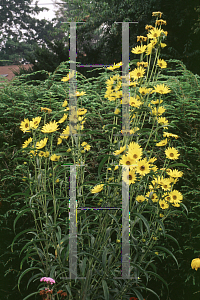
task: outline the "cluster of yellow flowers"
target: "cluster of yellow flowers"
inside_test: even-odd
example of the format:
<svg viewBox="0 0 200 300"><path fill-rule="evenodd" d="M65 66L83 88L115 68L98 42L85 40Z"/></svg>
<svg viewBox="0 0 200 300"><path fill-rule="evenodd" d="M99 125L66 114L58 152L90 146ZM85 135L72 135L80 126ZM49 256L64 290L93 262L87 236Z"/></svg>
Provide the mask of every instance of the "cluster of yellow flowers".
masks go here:
<svg viewBox="0 0 200 300"><path fill-rule="evenodd" d="M122 165L128 166L128 175L123 173L123 180L128 184L134 184L137 180L140 181L142 177L148 174L152 171L156 174L149 185L149 192L144 196L139 194L135 199L140 203L150 199L154 202L159 202L160 206L163 210L169 208L170 204L176 207L179 207L183 197L179 191L173 189L174 184L178 181L179 177L182 177L183 173L177 170L165 169L161 170L165 172L169 177L165 178L162 175L160 178L157 166L153 164L157 159L153 157L148 160L147 157L143 158L143 150L139 144L132 141L128 146L128 150L126 152L126 146L121 147L113 153L116 156L120 156L119 164ZM148 106L151 110L151 116L156 119L158 126L165 125L164 129L168 129L168 120L164 117L160 116L165 112L165 108L159 105L162 103L161 96L169 93L172 91L164 84L157 84L150 88L143 86L137 87L137 85L142 83L140 79L144 78L149 63L142 60L143 61L138 62L136 68L128 74L127 79L132 80L128 85L135 87L135 95L129 97L129 103L131 110L141 107L145 102L143 97L151 95L155 96L156 93L160 95L160 99L154 100L151 101ZM132 49L132 53L137 54L146 54L146 57L152 54L153 47L163 48L167 45L162 42L163 38L167 36L167 32L161 29L161 25L166 25L166 21L157 19L154 27L150 25L145 26L148 31L147 37L141 36L137 36L137 42L141 42L141 45ZM120 90L122 84L120 75L115 75L106 81L107 89L104 97L111 101L115 101L123 96ZM165 151L166 159L173 160L177 160L180 155L175 147L168 147ZM162 136L167 138L155 144L158 147L166 146L170 138L178 138L177 135L164 131ZM162 69L167 68L167 64L164 60L157 57L157 66ZM93 193L98 193L103 190L104 184L99 184L90 191ZM120 62L114 66L106 69L112 70L112 71L120 67L123 64ZM162 14L161 12L154 12L153 15L161 18ZM131 134L140 129L137 127L130 130ZM115 110L115 114L117 114L121 111L117 107ZM147 45L142 44L142 43L147 41ZM119 168L116 165L115 170Z"/></svg>
<svg viewBox="0 0 200 300"><path fill-rule="evenodd" d="M77 112L75 107L71 107L71 111L68 106L67 108L68 103L66 99L61 106L66 107L65 111L70 111L71 113L68 119L72 122L78 120L80 123L73 127L78 130L83 130L83 125L85 122L85 118L84 116L88 110L84 108L78 108ZM29 153L31 157L38 155L39 157L43 157L47 158L50 156L51 161L57 161L61 158L55 154L51 155L51 157L49 151L37 151L42 149L46 146L48 141L48 136L39 141L37 141L35 145L32 145L32 148L36 148L38 150L31 150ZM56 132L60 130L59 125L65 122L68 118L68 114L64 113L61 119L57 121L51 121L43 125L39 131L45 134L48 134ZM31 121L27 118L22 121L20 125L20 129L25 133L34 130L38 129L42 117L34 117ZM70 128L68 124L63 130L59 137L57 139L57 145L60 145L64 139L68 139L70 132ZM26 148L33 142L33 138L31 137L23 143L22 148ZM50 113L53 111L48 108L41 107L41 112ZM80 96L85 95L85 92L77 92L75 96ZM84 150L90 151L90 145L85 145Z"/></svg>

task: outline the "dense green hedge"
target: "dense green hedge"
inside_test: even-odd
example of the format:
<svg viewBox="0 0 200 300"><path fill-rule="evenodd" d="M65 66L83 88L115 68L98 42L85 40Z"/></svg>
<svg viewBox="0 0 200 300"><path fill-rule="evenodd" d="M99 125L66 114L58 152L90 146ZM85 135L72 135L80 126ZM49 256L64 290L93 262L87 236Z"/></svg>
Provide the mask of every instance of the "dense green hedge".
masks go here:
<svg viewBox="0 0 200 300"><path fill-rule="evenodd" d="M167 68L158 79L169 86L172 92L166 96L165 105L167 109L164 116L175 125L169 131L178 135L177 143L181 155L179 162L189 166L183 169L184 175L179 181L177 188L183 193L184 198L183 202L188 210L188 214L177 215L168 219L166 228L171 231L171 235L178 240L179 248L175 242L163 240L163 244L173 252L179 262L179 270L170 256L165 255L164 263L158 259L156 263L157 271L168 283L170 293L168 299L165 287L160 282L150 281L149 287L153 289L160 295L161 299L184 300L188 297L192 299L199 299L198 294L192 294L200 289L199 271L191 270L191 260L199 255L199 237L200 221L199 217L200 207L199 201L200 197L200 190L199 186L200 172L200 77L189 72L180 61L169 60ZM19 164L20 150L25 138L18 126L25 117L31 118L41 115L40 106L56 109L57 105L65 100L67 95L60 81L63 76L68 73L69 62L61 64L53 74L48 74L48 78L43 81L26 81L26 75L17 76L11 83L6 84L0 91L0 165L1 170L0 177L0 238L3 242L0 249L0 258L1 266L6 275L5 279L1 273L0 281L1 285L0 290L2 299L20 299L28 294L25 288L20 293L17 289L10 291L17 282L17 277L20 273L19 266L21 245L12 252L9 247L14 237L13 222L16 215L15 210L19 210L22 206L22 196L11 197L12 194L27 192L22 179L25 168L23 155ZM29 214L25 219L19 220L17 233L27 228L27 224L31 225L33 221ZM91 109L98 109L98 104L89 99L84 101L92 102ZM105 86L105 82L99 82L103 93ZM34 291L34 287L29 288ZM152 296L148 298L153 300Z"/></svg>

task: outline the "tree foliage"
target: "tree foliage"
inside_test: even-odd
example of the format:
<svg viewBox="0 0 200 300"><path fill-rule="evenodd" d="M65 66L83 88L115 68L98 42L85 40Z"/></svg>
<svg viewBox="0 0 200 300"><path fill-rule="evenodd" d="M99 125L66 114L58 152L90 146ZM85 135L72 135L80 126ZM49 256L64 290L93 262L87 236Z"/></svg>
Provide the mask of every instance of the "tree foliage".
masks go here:
<svg viewBox="0 0 200 300"><path fill-rule="evenodd" d="M33 45L39 45L46 44L47 39L51 41L56 38L59 39L64 37L63 33L59 29L59 23L55 19L50 22L44 19L40 20L31 16L45 10L49 10L46 8L42 8L37 6L38 2L36 2L35 7L31 7L31 0L3 0L0 5L0 24L1 28L0 33L0 60L9 59L11 63L16 63L20 58L24 58L30 54L33 50Z"/></svg>

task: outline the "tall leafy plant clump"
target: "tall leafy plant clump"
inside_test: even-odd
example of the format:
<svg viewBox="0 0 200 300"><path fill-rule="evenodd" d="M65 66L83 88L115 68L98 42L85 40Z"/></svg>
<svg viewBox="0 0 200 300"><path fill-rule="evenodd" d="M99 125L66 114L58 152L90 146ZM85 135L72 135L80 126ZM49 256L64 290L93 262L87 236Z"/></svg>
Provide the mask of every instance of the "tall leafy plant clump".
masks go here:
<svg viewBox="0 0 200 300"><path fill-rule="evenodd" d="M157 274L154 260L158 257L161 261L164 253L170 254L177 263L176 258L170 250L163 246L160 240L166 237L176 241L165 229L164 225L167 218L185 209L182 193L175 186L179 179L183 174L177 167L186 165L177 162L180 154L174 143L178 135L170 133L169 128L173 127L163 115L165 111L164 102L165 96L171 92L167 85L157 83L161 71L167 67L167 63L159 57L161 49L167 45L163 42L168 34L160 27L167 22L161 19L162 12L153 12L156 17L155 27L146 25L147 37L139 36L140 45L132 49L132 53L139 55L138 59L130 63L136 65L126 78L126 83L130 88L130 95L122 95L122 78L117 70L123 63L119 63L109 68L100 76L97 83L81 78L76 94L71 96L77 97L77 107L70 106L67 98L62 102L51 102L51 107L41 107L40 113L31 119L26 116L19 126L26 137L21 150L27 167L23 179L26 189L24 206L19 212L14 223L14 229L19 218L28 213L33 217L33 227L19 233L13 241L12 247L21 236L25 244L21 251L24 255L20 266L22 270L25 261L29 266L19 276L19 286L23 277L29 275L28 285L34 281L41 282L36 291L25 298L40 294L43 299L62 299L69 296L69 299L126 299L137 297L141 300L151 292L159 299L156 293L148 288L148 282L153 276L168 284ZM121 276L121 210L91 210L90 207L111 207L120 208L122 196L122 181L125 186L129 188L130 236L131 279L115 279ZM74 280L68 279L69 273L69 248L70 204L69 189L70 165L76 165L76 194L78 207L85 207L86 211L77 211L77 246L78 276L87 278ZM130 119L130 132L126 135L121 129L121 113L124 102L130 106L126 116ZM62 82L66 95L69 95L69 79L76 75L70 71L67 77L63 77ZM75 122L78 135L70 135L70 122ZM104 88L99 89L98 81L104 84Z"/></svg>

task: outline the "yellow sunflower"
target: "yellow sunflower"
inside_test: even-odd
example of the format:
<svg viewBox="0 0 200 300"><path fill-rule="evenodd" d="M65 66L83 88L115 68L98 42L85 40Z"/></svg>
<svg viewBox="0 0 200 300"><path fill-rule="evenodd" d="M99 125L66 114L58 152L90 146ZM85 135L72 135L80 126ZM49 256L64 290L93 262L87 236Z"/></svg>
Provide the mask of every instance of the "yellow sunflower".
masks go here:
<svg viewBox="0 0 200 300"><path fill-rule="evenodd" d="M162 189L166 191L169 190L170 190L171 186L171 181L167 178L166 178L162 180L161 179L160 184Z"/></svg>
<svg viewBox="0 0 200 300"><path fill-rule="evenodd" d="M157 15L160 19L161 18L163 13L159 11L157 12L152 12L152 16L156 16L157 18Z"/></svg>
<svg viewBox="0 0 200 300"><path fill-rule="evenodd" d="M51 120L51 122L44 125L41 131L41 132L46 133L51 133L57 131L59 129L58 126L57 122L55 120L52 122Z"/></svg>
<svg viewBox="0 0 200 300"><path fill-rule="evenodd" d="M191 264L191 268L196 270L196 272L199 267L200 269L200 258L196 258L192 260Z"/></svg>
<svg viewBox="0 0 200 300"><path fill-rule="evenodd" d="M123 64L124 63L120 62L115 65L115 61L114 64L114 65L106 68L109 70L113 70L118 68L122 66Z"/></svg>
<svg viewBox="0 0 200 300"><path fill-rule="evenodd" d="M149 163L153 163L158 159L156 157L153 157L149 159L148 161Z"/></svg>
<svg viewBox="0 0 200 300"><path fill-rule="evenodd" d="M40 151L38 155L41 157L43 157L45 152L44 151Z"/></svg>
<svg viewBox="0 0 200 300"><path fill-rule="evenodd" d="M154 87L153 93L154 92L162 94L166 94L171 92L171 91L168 87L163 84L159 84L155 86Z"/></svg>
<svg viewBox="0 0 200 300"><path fill-rule="evenodd" d="M161 20L156 20L155 24L156 26L163 25L167 25L167 22L165 20L159 19Z"/></svg>
<svg viewBox="0 0 200 300"><path fill-rule="evenodd" d="M157 121L160 125L167 125L168 124L168 120L164 117L159 117Z"/></svg>
<svg viewBox="0 0 200 300"><path fill-rule="evenodd" d="M123 177L122 175L123 181L124 181L128 184L134 184L136 180L136 177L135 172L133 169L129 171L127 176L126 172L123 172Z"/></svg>
<svg viewBox="0 0 200 300"><path fill-rule="evenodd" d="M58 138L57 143L57 145L60 145L62 143L62 139L60 138Z"/></svg>
<svg viewBox="0 0 200 300"><path fill-rule="evenodd" d="M32 141L32 140L31 136L28 140L26 140L22 146L22 148L26 148Z"/></svg>
<svg viewBox="0 0 200 300"><path fill-rule="evenodd" d="M147 69L148 65L148 62L142 62L144 61L140 62L137 62L137 66L139 67L140 66L146 67Z"/></svg>
<svg viewBox="0 0 200 300"><path fill-rule="evenodd" d="M135 149L133 148L129 148L128 154L132 159L136 161L140 159L141 159L142 155L142 148L138 148L140 149L136 148Z"/></svg>
<svg viewBox="0 0 200 300"><path fill-rule="evenodd" d="M41 149L46 146L46 144L48 140L48 138L45 138L39 142L36 143L36 147L37 149Z"/></svg>
<svg viewBox="0 0 200 300"><path fill-rule="evenodd" d="M119 114L120 112L120 111L117 107L114 112L114 114Z"/></svg>
<svg viewBox="0 0 200 300"><path fill-rule="evenodd" d="M67 114L62 115L64 116L56 123L63 123L67 118Z"/></svg>
<svg viewBox="0 0 200 300"><path fill-rule="evenodd" d="M156 146L165 146L166 145L168 141L167 138L164 140L159 141L161 142L156 143Z"/></svg>
<svg viewBox="0 0 200 300"><path fill-rule="evenodd" d="M171 177L175 178L182 177L183 176L183 172L179 171L176 169L172 170L170 168L167 172L167 174Z"/></svg>
<svg viewBox="0 0 200 300"><path fill-rule="evenodd" d="M134 48L132 48L131 52L135 54L141 54L145 52L147 46L145 45L140 45L142 46L137 46Z"/></svg>
<svg viewBox="0 0 200 300"><path fill-rule="evenodd" d="M171 198L172 197L168 194L170 193L164 193L163 198L164 196L164 199L166 202L170 202Z"/></svg>
<svg viewBox="0 0 200 300"><path fill-rule="evenodd" d="M159 200L159 204L162 209L166 209L169 208L169 204L164 200Z"/></svg>
<svg viewBox="0 0 200 300"><path fill-rule="evenodd" d="M143 195L139 195L136 197L136 201L140 203L144 202L146 200L144 196Z"/></svg>
<svg viewBox="0 0 200 300"><path fill-rule="evenodd" d="M145 28L145 30L149 30L148 31L154 28L152 25L146 25Z"/></svg>
<svg viewBox="0 0 200 300"><path fill-rule="evenodd" d="M178 150L177 150L173 147L168 147L165 151L166 157L169 159L174 160L178 159L180 154L178 154Z"/></svg>
<svg viewBox="0 0 200 300"><path fill-rule="evenodd" d="M53 154L50 158L51 161L58 161L60 158L60 156L58 156L55 154Z"/></svg>
<svg viewBox="0 0 200 300"><path fill-rule="evenodd" d="M68 105L68 101L66 100L65 100L62 105L62 107L66 107Z"/></svg>
<svg viewBox="0 0 200 300"><path fill-rule="evenodd" d="M86 95L86 92L82 91L81 92L77 91L76 92L76 96L81 96Z"/></svg>
<svg viewBox="0 0 200 300"><path fill-rule="evenodd" d="M66 128L66 130L65 128L60 136L62 139L68 139L69 135L69 131L70 129L68 125Z"/></svg>
<svg viewBox="0 0 200 300"><path fill-rule="evenodd" d="M89 151L91 147L88 143L84 148L84 150Z"/></svg>
<svg viewBox="0 0 200 300"><path fill-rule="evenodd" d="M66 77L64 77L60 80L64 82L69 81L70 78L74 77L75 71L73 70L69 72Z"/></svg>
<svg viewBox="0 0 200 300"><path fill-rule="evenodd" d="M139 93L144 96L145 95L151 92L152 90L152 88L150 88L140 87L139 89Z"/></svg>
<svg viewBox="0 0 200 300"><path fill-rule="evenodd" d="M23 119L25 120L21 122L20 129L22 131L25 133L26 132L30 132L29 128L30 130L30 121L27 119Z"/></svg>
<svg viewBox="0 0 200 300"><path fill-rule="evenodd" d="M128 155L123 155L120 161L119 162L120 165L124 165L129 166L134 165L135 161L133 158Z"/></svg>
<svg viewBox="0 0 200 300"><path fill-rule="evenodd" d="M150 192L148 192L145 196L151 199L153 203L154 202L158 202L158 198L156 193Z"/></svg>
<svg viewBox="0 0 200 300"><path fill-rule="evenodd" d="M146 51L146 55L151 55L153 49L157 41L156 39L153 44L153 42L148 43Z"/></svg>
<svg viewBox="0 0 200 300"><path fill-rule="evenodd" d="M30 121L30 128L37 129L41 120L41 117L36 117L31 120L33 121Z"/></svg>
<svg viewBox="0 0 200 300"><path fill-rule="evenodd" d="M46 158L50 157L49 156L49 152L47 151L45 152L44 152L43 156Z"/></svg>
<svg viewBox="0 0 200 300"><path fill-rule="evenodd" d="M163 137L174 137L176 140L178 137L178 135L166 132L163 132Z"/></svg>
<svg viewBox="0 0 200 300"><path fill-rule="evenodd" d="M115 155L115 156L120 154L125 151L126 147L127 146L122 146L124 147L120 147L120 149L115 151L115 152L112 153Z"/></svg>
<svg viewBox="0 0 200 300"><path fill-rule="evenodd" d="M100 184L96 186L89 192L94 193L98 193L103 190L103 188L104 184Z"/></svg>
<svg viewBox="0 0 200 300"><path fill-rule="evenodd" d="M140 174L142 176L143 176L149 173L150 172L150 168L149 168L150 166L146 159L145 157L145 159L138 161L137 164L136 172Z"/></svg>
<svg viewBox="0 0 200 300"><path fill-rule="evenodd" d="M151 103L154 104L159 104L160 102L160 104L164 101L160 99L156 99L158 100L152 100Z"/></svg>
<svg viewBox="0 0 200 300"><path fill-rule="evenodd" d="M129 103L132 107L136 107L136 108L141 106L142 104L141 100L140 102L136 97L130 97Z"/></svg>
<svg viewBox="0 0 200 300"><path fill-rule="evenodd" d="M77 111L77 114L78 116L86 114L87 110L88 109L83 108L79 108Z"/></svg>
<svg viewBox="0 0 200 300"><path fill-rule="evenodd" d="M158 59L157 65L161 68L167 68L167 63L162 59Z"/></svg>
<svg viewBox="0 0 200 300"><path fill-rule="evenodd" d="M140 42L145 41L143 42L147 41L147 37L141 36L137 36L137 42Z"/></svg>
<svg viewBox="0 0 200 300"><path fill-rule="evenodd" d="M145 72L145 69L143 67L139 67L137 68L136 68L132 71L129 73L131 78L134 78L136 80L143 77Z"/></svg>
<svg viewBox="0 0 200 300"><path fill-rule="evenodd" d="M46 108L41 107L41 113L42 111L50 113L53 111L51 109L44 107Z"/></svg>
<svg viewBox="0 0 200 300"><path fill-rule="evenodd" d="M161 48L163 48L167 46L167 44L163 43L160 44Z"/></svg>
<svg viewBox="0 0 200 300"><path fill-rule="evenodd" d="M183 200L183 196L182 193L177 190L174 190L169 193L169 194L171 198L171 201L169 202L173 203L174 201L179 202L181 202Z"/></svg>

